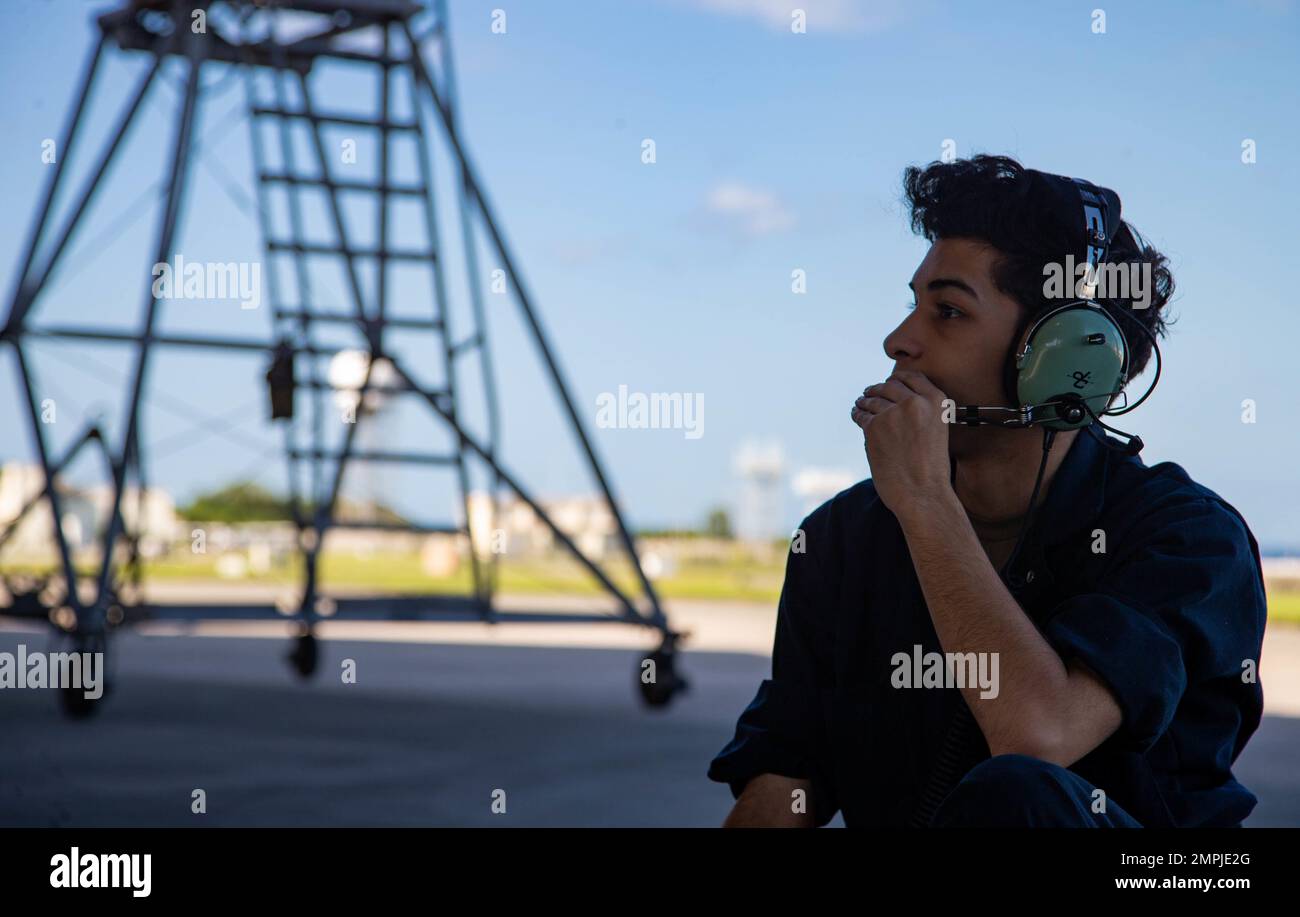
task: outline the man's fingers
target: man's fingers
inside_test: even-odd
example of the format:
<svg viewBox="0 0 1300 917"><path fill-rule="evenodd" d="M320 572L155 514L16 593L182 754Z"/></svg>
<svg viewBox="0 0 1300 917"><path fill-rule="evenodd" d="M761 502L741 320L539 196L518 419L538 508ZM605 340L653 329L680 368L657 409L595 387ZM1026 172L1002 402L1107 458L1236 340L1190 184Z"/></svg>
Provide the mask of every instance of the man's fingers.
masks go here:
<svg viewBox="0 0 1300 917"><path fill-rule="evenodd" d="M946 395L922 373L914 370L897 369L892 373L890 378L912 392L928 399L936 398L941 399Z"/></svg>
<svg viewBox="0 0 1300 917"><path fill-rule="evenodd" d="M860 426L876 415L916 395L928 401L938 401L945 397L944 393L930 382L924 374L917 371L896 369L887 380L868 386L854 403L851 413L852 420Z"/></svg>
<svg viewBox="0 0 1300 917"><path fill-rule="evenodd" d="M875 397L896 403L916 393L900 382L891 379L868 387L864 392L864 397Z"/></svg>
<svg viewBox="0 0 1300 917"><path fill-rule="evenodd" d="M859 409L872 414L876 414L892 406L895 403L882 397L868 396L862 396L855 403L855 408Z"/></svg>

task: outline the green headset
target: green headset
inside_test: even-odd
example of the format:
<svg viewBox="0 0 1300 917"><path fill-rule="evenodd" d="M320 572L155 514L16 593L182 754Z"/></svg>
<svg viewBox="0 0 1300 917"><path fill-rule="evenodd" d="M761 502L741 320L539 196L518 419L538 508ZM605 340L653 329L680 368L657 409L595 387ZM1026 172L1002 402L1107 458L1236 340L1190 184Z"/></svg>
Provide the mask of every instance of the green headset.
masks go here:
<svg viewBox="0 0 1300 917"><path fill-rule="evenodd" d="M1142 449L1141 438L1107 426L1099 417L1120 415L1136 408L1149 396L1160 376L1160 351L1154 333L1121 306L1115 312L1125 315L1151 340L1156 357L1156 372L1152 384L1139 400L1112 411L1110 404L1129 380L1131 345L1114 318L1096 299L1099 273L1112 241L1121 226L1119 196L1083 180L1033 171L1058 197L1075 196L1082 209L1086 247L1086 274L1075 287L1077 297L1021 323L1012 342L1005 365L1004 385L1007 398L1014 407L962 406L957 421L967 425L992 424L1013 427L1037 425L1053 431L1067 431L1096 425L1129 438L1124 450L1133 455ZM1008 419L989 419L980 413L991 411L1009 413Z"/></svg>

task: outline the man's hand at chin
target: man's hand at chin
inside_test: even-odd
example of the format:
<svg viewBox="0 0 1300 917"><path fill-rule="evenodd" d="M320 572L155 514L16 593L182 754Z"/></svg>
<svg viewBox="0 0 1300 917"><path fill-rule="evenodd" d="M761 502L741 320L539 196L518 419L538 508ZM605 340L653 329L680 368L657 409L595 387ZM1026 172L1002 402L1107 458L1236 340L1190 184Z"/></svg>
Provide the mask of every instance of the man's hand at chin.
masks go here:
<svg viewBox="0 0 1300 917"><path fill-rule="evenodd" d="M855 403L851 412L852 419L863 431L875 490L887 507L899 518L951 493L950 478L951 469L948 448L949 425L942 420L942 402L947 396L922 373L912 370L897 370L884 382L869 386Z"/></svg>

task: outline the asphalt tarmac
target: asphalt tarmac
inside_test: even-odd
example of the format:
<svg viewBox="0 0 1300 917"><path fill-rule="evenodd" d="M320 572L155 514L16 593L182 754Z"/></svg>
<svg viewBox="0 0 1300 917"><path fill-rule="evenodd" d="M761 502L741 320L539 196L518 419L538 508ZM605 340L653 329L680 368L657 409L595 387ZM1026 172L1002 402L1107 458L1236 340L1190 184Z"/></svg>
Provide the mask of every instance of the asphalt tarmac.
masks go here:
<svg viewBox="0 0 1300 917"><path fill-rule="evenodd" d="M728 789L705 778L709 761L732 736L736 719L768 671L773 610L694 603L674 616L695 628L697 649L684 651L681 666L692 687L665 709L644 707L633 682L643 653L655 645L651 634L623 625L510 625L335 622L315 678L303 682L286 664L283 622L217 622L121 633L113 644L111 692L94 718L73 722L61 715L55 691L0 690L0 826L716 826L732 805ZM1270 710L1234 769L1261 800L1248 826L1300 826L1300 694L1294 690L1300 668L1300 631L1274 629L1266 646L1262 672ZM0 619L0 651L50 649L48 631ZM344 681L345 660L352 660L356 683ZM195 813L199 790L207 812Z"/></svg>

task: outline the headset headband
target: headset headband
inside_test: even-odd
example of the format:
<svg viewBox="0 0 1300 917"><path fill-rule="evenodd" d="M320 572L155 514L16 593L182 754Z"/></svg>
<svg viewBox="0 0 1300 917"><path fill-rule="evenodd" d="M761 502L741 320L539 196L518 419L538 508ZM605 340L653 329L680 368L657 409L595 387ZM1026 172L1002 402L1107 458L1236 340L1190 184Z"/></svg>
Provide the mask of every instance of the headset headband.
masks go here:
<svg viewBox="0 0 1300 917"><path fill-rule="evenodd" d="M1087 270L1078 290L1081 298L1090 301L1094 299L1096 293L1100 268L1104 262L1112 240L1109 217L1110 206L1103 193L1094 185L1082 179L1071 178L1078 191L1083 206Z"/></svg>

